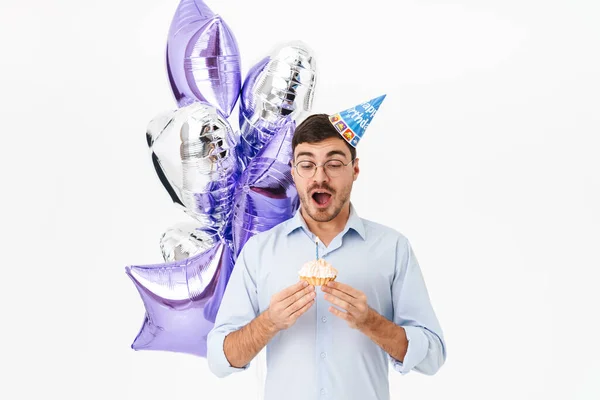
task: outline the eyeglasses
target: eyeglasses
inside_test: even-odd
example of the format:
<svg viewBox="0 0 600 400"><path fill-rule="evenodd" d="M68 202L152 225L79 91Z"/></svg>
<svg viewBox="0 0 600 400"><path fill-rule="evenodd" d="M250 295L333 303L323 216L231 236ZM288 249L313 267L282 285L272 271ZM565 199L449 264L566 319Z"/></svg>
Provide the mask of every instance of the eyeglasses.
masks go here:
<svg viewBox="0 0 600 400"><path fill-rule="evenodd" d="M294 165L295 168L299 176L303 178L311 178L315 176L318 167L323 167L324 170L328 177L333 178L340 176L343 170L343 168L352 163L356 160L354 159L345 164L339 160L333 159L323 163L325 164L318 165L311 161L301 161Z"/></svg>

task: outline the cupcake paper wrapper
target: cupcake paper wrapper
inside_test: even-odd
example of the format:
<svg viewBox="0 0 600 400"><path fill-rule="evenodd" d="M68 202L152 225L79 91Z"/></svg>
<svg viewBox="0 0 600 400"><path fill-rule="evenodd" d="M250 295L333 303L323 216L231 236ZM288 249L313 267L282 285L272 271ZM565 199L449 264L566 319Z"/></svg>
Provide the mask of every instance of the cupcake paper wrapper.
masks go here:
<svg viewBox="0 0 600 400"><path fill-rule="evenodd" d="M305 277L301 276L300 279L301 280L305 281L314 286L322 286L326 284L331 281L335 280L336 276L332 277L323 278L311 277Z"/></svg>

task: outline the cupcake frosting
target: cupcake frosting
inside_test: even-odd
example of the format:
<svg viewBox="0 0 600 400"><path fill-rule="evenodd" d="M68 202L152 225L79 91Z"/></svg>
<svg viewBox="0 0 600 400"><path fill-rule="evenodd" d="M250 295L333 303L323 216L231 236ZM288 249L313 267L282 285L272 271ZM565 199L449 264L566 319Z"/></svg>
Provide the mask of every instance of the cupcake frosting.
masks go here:
<svg viewBox="0 0 600 400"><path fill-rule="evenodd" d="M337 276L338 271L334 268L328 262L321 258L322 259L317 260L313 260L304 264L298 272L299 276L309 277L326 278L332 278Z"/></svg>

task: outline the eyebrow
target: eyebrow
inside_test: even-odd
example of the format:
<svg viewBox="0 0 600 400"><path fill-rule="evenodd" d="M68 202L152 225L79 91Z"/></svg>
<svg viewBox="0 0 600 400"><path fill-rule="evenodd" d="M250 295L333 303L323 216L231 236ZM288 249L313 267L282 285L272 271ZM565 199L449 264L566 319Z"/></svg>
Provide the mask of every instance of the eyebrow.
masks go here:
<svg viewBox="0 0 600 400"><path fill-rule="evenodd" d="M326 154L326 158L332 157L332 156L336 155L340 155L344 157L346 157L346 155L343 151L339 150L332 150ZM304 152L300 152L296 155L296 159L302 156L306 156L310 157L315 158L315 156L312 152L302 151Z"/></svg>
<svg viewBox="0 0 600 400"><path fill-rule="evenodd" d="M298 158L302 156L306 156L315 158L313 153L304 151L305 152L301 152L296 155L297 159Z"/></svg>
<svg viewBox="0 0 600 400"><path fill-rule="evenodd" d="M344 157L346 157L346 155L343 151L337 150L333 150L329 152L328 152L326 156L328 158L334 155L340 155Z"/></svg>

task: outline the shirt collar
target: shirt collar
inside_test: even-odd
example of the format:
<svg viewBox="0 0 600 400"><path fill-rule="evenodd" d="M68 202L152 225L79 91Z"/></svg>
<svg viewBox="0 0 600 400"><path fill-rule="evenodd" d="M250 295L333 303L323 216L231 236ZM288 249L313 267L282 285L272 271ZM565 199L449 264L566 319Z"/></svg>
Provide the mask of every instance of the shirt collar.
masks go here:
<svg viewBox="0 0 600 400"><path fill-rule="evenodd" d="M362 220L358 215L354 207L351 202L350 207L350 212L348 220L344 229L342 232L345 234L350 228L360 235L363 240L365 240L366 236L364 224ZM293 218L289 219L286 223L286 226L284 230L285 234L288 235L298 229L302 228L306 232L310 234L310 231L307 226L302 216L299 207Z"/></svg>

